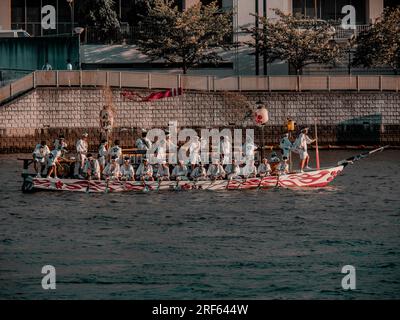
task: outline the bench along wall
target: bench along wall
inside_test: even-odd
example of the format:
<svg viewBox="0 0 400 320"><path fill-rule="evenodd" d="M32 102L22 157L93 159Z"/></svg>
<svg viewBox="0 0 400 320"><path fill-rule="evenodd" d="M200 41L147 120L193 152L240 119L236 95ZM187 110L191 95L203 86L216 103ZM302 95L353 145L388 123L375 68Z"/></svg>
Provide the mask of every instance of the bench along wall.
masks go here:
<svg viewBox="0 0 400 320"><path fill-rule="evenodd" d="M254 111L258 100L262 101L269 111L270 120L265 128L265 140L267 145L277 144L281 135L285 130L286 119L290 117L297 122L297 128L308 125L313 130L315 120L318 124L320 144L365 144L372 145L383 144L400 145L400 94L393 92L298 92L268 92L238 93L186 92L181 96L161 99L151 102L132 101L121 96L122 90L112 90L112 101L116 114L112 139L120 138L123 147L133 147L135 139L142 128L166 128L169 121L177 121L179 127L202 128L227 128L253 127L252 119L243 121L246 111L246 101ZM111 99L106 90L101 88L86 89L72 88L65 89L55 88L38 88L0 108L0 152L31 152L34 145L43 138L49 142L63 132L71 146L83 131L88 131L90 135L90 147L96 149L101 135L99 115L102 108ZM142 96L153 92L148 90L136 90ZM256 138L259 142L261 130L256 127Z"/></svg>

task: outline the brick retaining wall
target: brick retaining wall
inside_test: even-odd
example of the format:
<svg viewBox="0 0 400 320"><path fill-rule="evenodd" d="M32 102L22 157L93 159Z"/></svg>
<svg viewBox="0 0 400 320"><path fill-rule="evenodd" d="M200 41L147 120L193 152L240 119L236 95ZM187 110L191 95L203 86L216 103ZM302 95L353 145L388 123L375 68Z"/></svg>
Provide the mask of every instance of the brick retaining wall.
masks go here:
<svg viewBox="0 0 400 320"><path fill-rule="evenodd" d="M113 102L116 110L115 127L112 137L121 139L123 147L132 147L140 128L166 128L169 121L177 121L179 127L203 128L252 127L252 121L242 122L246 109L238 100L247 99L254 111L256 101L260 100L265 103L269 111L270 120L265 128L265 139L267 144L275 144L285 129L284 125L287 117L293 118L297 123L298 127L306 125L312 127L317 118L320 144L383 144L400 145L400 94L392 92L302 92L298 93L284 92L237 93L240 97L225 93L187 92L182 96L149 102L136 102L120 97L121 90L113 90ZM30 152L35 144L43 138L51 142L61 131L65 135L69 144L73 144L82 131L88 131L91 136L90 142L92 149L97 146L101 133L99 129L99 114L106 100L104 90L100 88L86 89L73 88L69 89L39 88L0 108L0 152ZM152 91L138 90L144 96ZM260 129L256 128L256 139L259 139Z"/></svg>

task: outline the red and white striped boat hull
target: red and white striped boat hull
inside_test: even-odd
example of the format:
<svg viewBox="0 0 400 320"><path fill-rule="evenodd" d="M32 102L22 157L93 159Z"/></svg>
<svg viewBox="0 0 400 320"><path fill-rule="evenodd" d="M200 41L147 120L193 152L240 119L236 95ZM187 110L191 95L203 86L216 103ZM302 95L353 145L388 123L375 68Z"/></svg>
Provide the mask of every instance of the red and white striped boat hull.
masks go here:
<svg viewBox="0 0 400 320"><path fill-rule="evenodd" d="M178 181L147 182L133 181L113 181L93 180L89 181L85 180L69 179L37 178L32 178L33 189L46 190L83 192L96 193L140 191L186 190L229 190L260 189L266 189L278 187L287 188L311 188L324 187L334 180L337 175L344 169L344 165L318 170L301 173L294 173L286 175L276 176L270 176L262 178L237 179L233 180L199 181Z"/></svg>

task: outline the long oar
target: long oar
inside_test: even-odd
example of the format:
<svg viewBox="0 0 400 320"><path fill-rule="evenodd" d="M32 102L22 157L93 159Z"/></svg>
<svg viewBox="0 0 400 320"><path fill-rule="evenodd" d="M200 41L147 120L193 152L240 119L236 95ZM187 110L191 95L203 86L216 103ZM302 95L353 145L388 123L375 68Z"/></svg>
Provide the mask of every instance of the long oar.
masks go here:
<svg viewBox="0 0 400 320"><path fill-rule="evenodd" d="M351 157L344 160L339 161L338 164L339 165L347 166L348 164L352 164L357 161L364 159L373 154L378 152L382 152L385 149L389 147L389 145L387 145L379 148L356 155Z"/></svg>
<svg viewBox="0 0 400 320"><path fill-rule="evenodd" d="M317 170L320 170L320 163L319 152L318 141L318 137L317 124L315 120L315 148L316 148L315 152L316 160L316 164Z"/></svg>

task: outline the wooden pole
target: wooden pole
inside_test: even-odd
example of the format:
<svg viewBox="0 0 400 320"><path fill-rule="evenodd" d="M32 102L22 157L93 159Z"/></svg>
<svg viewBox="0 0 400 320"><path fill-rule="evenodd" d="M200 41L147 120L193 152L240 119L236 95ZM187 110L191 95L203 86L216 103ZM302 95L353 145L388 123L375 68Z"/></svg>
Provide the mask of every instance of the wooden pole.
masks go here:
<svg viewBox="0 0 400 320"><path fill-rule="evenodd" d="M316 162L317 170L320 170L320 164L319 153L318 140L317 123L315 119L315 138L316 146L315 144L316 149L315 153L316 157Z"/></svg>

